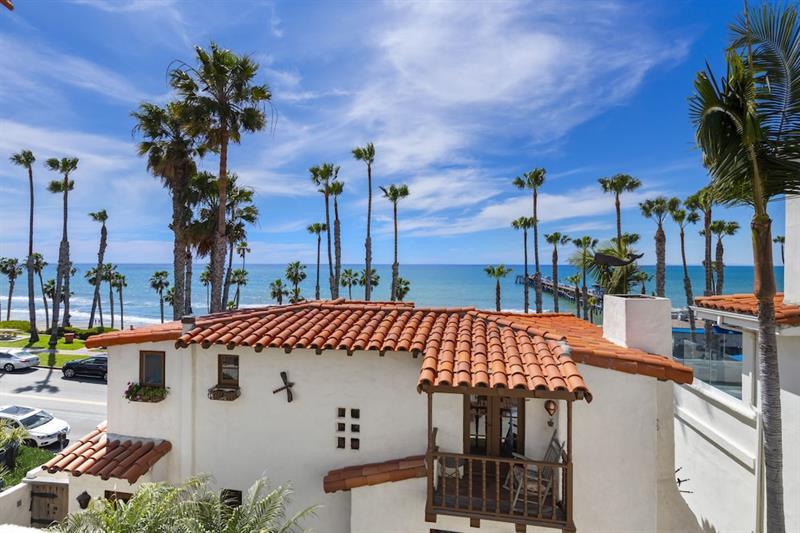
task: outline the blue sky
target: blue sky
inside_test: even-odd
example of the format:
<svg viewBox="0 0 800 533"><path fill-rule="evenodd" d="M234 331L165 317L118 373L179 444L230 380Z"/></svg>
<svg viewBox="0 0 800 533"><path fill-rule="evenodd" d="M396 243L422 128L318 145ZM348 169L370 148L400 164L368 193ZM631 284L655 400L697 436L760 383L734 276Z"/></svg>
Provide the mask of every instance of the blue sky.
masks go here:
<svg viewBox="0 0 800 533"><path fill-rule="evenodd" d="M0 211L0 255L25 256L27 232L27 177L6 158L23 147L33 149L39 160L70 155L81 158L71 202L70 230L73 257L79 262L95 260L98 228L86 214L104 207L109 212L110 262L167 262L171 256L169 197L136 154L130 113L142 101L166 102L171 96L165 77L171 60L193 61L193 44L207 45L211 39L240 53L251 54L261 65L260 79L271 85L276 122L266 132L250 135L231 149L229 166L255 191L262 222L248 234L254 262L314 261L315 240L304 228L324 216L322 198L310 185L307 167L327 160L341 165L345 189L342 206L344 262L362 262L366 201L366 169L349 155L352 148L372 139L376 150L375 184L408 183L412 196L401 204L401 263L521 263L521 236L510 229L510 220L529 213L530 197L511 187L513 177L538 165L547 169L547 180L540 196L542 231L609 238L613 232L613 200L598 189L597 178L624 171L643 180L643 189L624 198L623 228L641 233L645 262L653 263L653 223L641 218L637 202L660 193L685 197L708 180L695 147L686 105L695 72L708 60L719 70L727 40L727 25L741 8L740 1L463 2L182 2L166 0L85 0L17 3L15 12L0 12ZM54 175L37 163L36 249L55 259L61 224L60 201L43 188ZM379 264L392 261L390 204L375 194L374 257ZM748 231L728 239L727 258L729 264L752 264ZM701 262L702 241L693 228L688 237L689 262ZM714 217L749 223L748 209L719 209ZM676 232L668 226L668 263L680 262ZM783 233L783 202L773 204L774 233ZM207 156L200 167L215 171L217 159Z"/></svg>

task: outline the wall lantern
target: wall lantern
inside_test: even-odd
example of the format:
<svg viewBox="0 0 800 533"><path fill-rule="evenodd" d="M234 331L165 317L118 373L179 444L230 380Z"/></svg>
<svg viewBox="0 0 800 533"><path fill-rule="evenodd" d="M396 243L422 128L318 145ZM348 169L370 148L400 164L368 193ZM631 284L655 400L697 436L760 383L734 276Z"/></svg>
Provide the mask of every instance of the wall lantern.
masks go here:
<svg viewBox="0 0 800 533"><path fill-rule="evenodd" d="M84 491L76 497L76 499L81 509L85 509L88 507L89 503L91 500L91 496L85 491Z"/></svg>
<svg viewBox="0 0 800 533"><path fill-rule="evenodd" d="M548 400L544 403L544 407L550 418L547 423L551 428L554 424L553 417L557 411L558 407L557 403L553 400Z"/></svg>

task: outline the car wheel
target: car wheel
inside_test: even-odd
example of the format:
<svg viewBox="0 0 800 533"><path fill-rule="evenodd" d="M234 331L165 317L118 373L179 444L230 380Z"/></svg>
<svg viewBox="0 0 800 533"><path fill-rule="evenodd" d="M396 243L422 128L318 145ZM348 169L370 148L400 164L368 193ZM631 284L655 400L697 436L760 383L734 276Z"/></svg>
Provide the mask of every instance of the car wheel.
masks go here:
<svg viewBox="0 0 800 533"><path fill-rule="evenodd" d="M23 445L30 447L37 447L37 443L34 440L30 439L26 439L23 441Z"/></svg>
<svg viewBox="0 0 800 533"><path fill-rule="evenodd" d="M10 363L6 363L3 368L5 372L13 372L14 370L14 366Z"/></svg>
<svg viewBox="0 0 800 533"><path fill-rule="evenodd" d="M73 369L69 368L65 369L64 369L63 373L66 378L71 378L75 376L75 372Z"/></svg>
<svg viewBox="0 0 800 533"><path fill-rule="evenodd" d="M103 380L107 382L107 373L106 371L103 375Z"/></svg>

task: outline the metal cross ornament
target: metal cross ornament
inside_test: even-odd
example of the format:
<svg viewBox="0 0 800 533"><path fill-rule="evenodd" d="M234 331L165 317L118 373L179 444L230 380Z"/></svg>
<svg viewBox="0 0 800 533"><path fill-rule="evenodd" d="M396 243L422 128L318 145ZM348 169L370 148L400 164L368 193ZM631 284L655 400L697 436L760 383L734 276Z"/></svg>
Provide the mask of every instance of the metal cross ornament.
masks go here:
<svg viewBox="0 0 800 533"><path fill-rule="evenodd" d="M292 386L294 386L294 382L289 382L287 372L283 371L279 373L284 384L283 386L273 390L273 395L286 389L287 395L287 400L290 404L293 400Z"/></svg>

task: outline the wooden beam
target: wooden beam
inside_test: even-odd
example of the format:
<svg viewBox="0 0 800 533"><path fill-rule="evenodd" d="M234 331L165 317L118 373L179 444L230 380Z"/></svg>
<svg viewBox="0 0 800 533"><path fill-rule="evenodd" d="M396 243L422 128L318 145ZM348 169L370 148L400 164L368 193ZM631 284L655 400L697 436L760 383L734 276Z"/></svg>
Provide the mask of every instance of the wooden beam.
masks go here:
<svg viewBox="0 0 800 533"><path fill-rule="evenodd" d="M572 393L565 391L553 391L539 390L531 391L527 389L512 389L506 388L484 387L450 386L423 384L421 388L423 392L444 393L471 395L494 396L533 398L564 400L568 401L583 398L583 393L579 391Z"/></svg>
<svg viewBox="0 0 800 533"><path fill-rule="evenodd" d="M0 4L1 4L8 9L8 10L13 11L14 7L11 1L12 0L0 0Z"/></svg>

